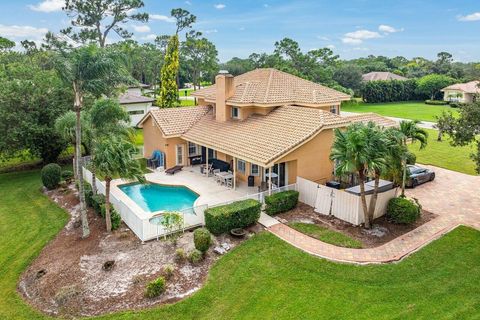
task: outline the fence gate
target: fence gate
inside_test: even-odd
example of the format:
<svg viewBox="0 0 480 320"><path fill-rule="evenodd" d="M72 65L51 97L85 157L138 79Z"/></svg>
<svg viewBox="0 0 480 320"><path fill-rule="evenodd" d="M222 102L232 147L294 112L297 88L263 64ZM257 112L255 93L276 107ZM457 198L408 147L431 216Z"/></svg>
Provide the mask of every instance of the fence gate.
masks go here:
<svg viewBox="0 0 480 320"><path fill-rule="evenodd" d="M321 213L322 214L327 215L331 214L332 200L332 198L336 195L332 194L334 193L334 189L322 185L318 185L317 188L317 194L316 201L314 207L315 212Z"/></svg>

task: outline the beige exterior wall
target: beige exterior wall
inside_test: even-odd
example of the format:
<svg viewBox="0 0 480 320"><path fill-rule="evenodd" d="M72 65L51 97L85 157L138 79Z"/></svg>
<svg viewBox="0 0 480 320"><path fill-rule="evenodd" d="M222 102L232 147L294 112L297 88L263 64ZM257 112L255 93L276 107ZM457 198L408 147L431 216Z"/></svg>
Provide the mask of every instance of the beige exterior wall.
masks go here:
<svg viewBox="0 0 480 320"><path fill-rule="evenodd" d="M159 150L165 153L165 158L166 168L170 168L176 165L176 145L183 145L183 165L188 165L188 151L187 142L183 139L178 137L170 138L165 138L162 133L160 129L155 124L152 118L150 117L143 123L144 143L144 156L147 158L151 157L154 150Z"/></svg>
<svg viewBox="0 0 480 320"><path fill-rule="evenodd" d="M288 167L289 183L293 183L296 182L296 176L299 176L303 178L323 184L332 178L333 174L333 164L329 158L331 148L333 143L334 136L332 128L321 132L314 138L289 154L278 161L276 163L288 162Z"/></svg>
<svg viewBox="0 0 480 320"><path fill-rule="evenodd" d="M447 101L457 101L463 103L472 103L474 100L474 95L469 93L466 93L460 90L445 90L444 93L444 100ZM459 95L457 98L457 94Z"/></svg>

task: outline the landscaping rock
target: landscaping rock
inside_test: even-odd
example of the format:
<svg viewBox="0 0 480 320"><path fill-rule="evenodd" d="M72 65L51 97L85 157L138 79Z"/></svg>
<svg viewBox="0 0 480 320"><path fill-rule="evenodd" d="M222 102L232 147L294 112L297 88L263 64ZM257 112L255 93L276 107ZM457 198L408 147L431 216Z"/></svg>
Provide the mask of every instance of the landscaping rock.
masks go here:
<svg viewBox="0 0 480 320"><path fill-rule="evenodd" d="M218 246L214 248L213 251L218 254L221 255L225 254L227 251L222 247Z"/></svg>
<svg viewBox="0 0 480 320"><path fill-rule="evenodd" d="M388 234L388 229L384 227L382 227L378 225L373 225L372 229L365 229L362 231L366 234L380 238L386 236L384 235Z"/></svg>
<svg viewBox="0 0 480 320"><path fill-rule="evenodd" d="M113 268L115 264L115 261L113 260L109 260L107 261L103 264L102 269L105 271L111 271Z"/></svg>
<svg viewBox="0 0 480 320"><path fill-rule="evenodd" d="M46 270L44 269L40 269L42 270L39 270L36 274L35 278L38 279L42 277L46 274Z"/></svg>
<svg viewBox="0 0 480 320"><path fill-rule="evenodd" d="M221 246L224 250L229 251L231 248L230 244L229 244L225 242L221 244Z"/></svg>

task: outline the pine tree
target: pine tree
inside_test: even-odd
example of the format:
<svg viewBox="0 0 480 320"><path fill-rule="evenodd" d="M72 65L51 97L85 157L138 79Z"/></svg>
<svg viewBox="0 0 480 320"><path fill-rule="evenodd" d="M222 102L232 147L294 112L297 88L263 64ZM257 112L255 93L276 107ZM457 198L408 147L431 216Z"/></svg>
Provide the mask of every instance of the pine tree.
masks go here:
<svg viewBox="0 0 480 320"><path fill-rule="evenodd" d="M179 42L178 35L176 34L171 37L168 45L164 63L161 70L161 82L160 95L157 102L160 107L167 108L176 107L179 102L177 80L177 75L179 68Z"/></svg>

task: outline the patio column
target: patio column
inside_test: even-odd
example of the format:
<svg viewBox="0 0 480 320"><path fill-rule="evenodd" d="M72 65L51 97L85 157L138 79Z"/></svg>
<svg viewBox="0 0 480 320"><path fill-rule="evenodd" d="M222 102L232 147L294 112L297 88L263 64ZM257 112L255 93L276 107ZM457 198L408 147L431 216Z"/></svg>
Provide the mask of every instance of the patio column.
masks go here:
<svg viewBox="0 0 480 320"><path fill-rule="evenodd" d="M236 162L237 160L234 156L233 158L233 189L236 190L236 166L237 168Z"/></svg>
<svg viewBox="0 0 480 320"><path fill-rule="evenodd" d="M210 148L206 147L206 157L205 170L205 174L208 178L208 169L209 153L209 149Z"/></svg>
<svg viewBox="0 0 480 320"><path fill-rule="evenodd" d="M272 174L273 166L272 166L269 168L268 181L269 195L271 195L272 187Z"/></svg>

